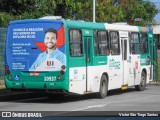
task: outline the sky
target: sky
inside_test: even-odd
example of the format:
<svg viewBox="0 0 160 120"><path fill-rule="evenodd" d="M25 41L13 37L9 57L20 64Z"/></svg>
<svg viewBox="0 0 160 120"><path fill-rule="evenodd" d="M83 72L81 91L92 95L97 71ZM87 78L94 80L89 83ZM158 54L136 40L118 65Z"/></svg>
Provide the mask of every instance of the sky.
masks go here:
<svg viewBox="0 0 160 120"><path fill-rule="evenodd" d="M155 16L155 19L158 24L160 24L160 0L150 0L150 1L155 3L157 8L159 9L159 13Z"/></svg>

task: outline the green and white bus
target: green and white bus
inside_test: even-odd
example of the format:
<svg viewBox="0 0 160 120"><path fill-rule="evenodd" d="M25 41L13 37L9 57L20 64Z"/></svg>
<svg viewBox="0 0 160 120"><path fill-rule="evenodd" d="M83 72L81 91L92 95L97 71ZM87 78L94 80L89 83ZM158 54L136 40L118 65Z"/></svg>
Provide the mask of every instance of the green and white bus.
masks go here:
<svg viewBox="0 0 160 120"><path fill-rule="evenodd" d="M101 23L68 20L38 19L32 20L19 20L10 22L8 28L6 44L6 53L5 60L6 58L5 69L5 84L7 89L14 90L25 90L29 91L36 90L42 90L48 93L72 93L81 94L96 93L98 97L105 98L109 90L117 89L121 88L123 90L131 86L135 86L136 89L140 91L144 90L147 83L154 80L155 68L154 62L155 60L155 51L153 35L151 28L147 27Z"/></svg>

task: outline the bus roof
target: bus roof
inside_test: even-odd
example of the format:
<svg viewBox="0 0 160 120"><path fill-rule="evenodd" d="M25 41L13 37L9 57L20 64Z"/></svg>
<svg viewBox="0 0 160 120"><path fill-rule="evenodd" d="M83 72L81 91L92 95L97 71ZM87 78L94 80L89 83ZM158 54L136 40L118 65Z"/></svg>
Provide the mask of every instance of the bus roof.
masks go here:
<svg viewBox="0 0 160 120"><path fill-rule="evenodd" d="M152 31L151 27L146 27L136 26L128 25L116 24L100 23L92 22L76 21L70 20L66 20L67 26L71 28L75 28L90 29L94 29L109 30L114 30L125 31L140 32L150 32Z"/></svg>
<svg viewBox="0 0 160 120"><path fill-rule="evenodd" d="M75 28L79 29L77 28L88 29L104 30L114 30L125 31L140 32L150 32L152 31L151 27L147 27L135 26L128 25L112 24L104 23L88 22L84 21L68 20L63 20L65 19L60 20L46 19L28 19L26 20L18 20L9 22L10 25L18 24L37 23L52 23L63 24L63 23L69 28Z"/></svg>
<svg viewBox="0 0 160 120"><path fill-rule="evenodd" d="M98 29L105 30L105 28L104 23L97 23L91 22L79 21L69 20L64 21L66 22L67 26L67 27L72 28L76 28L89 29Z"/></svg>
<svg viewBox="0 0 160 120"><path fill-rule="evenodd" d="M55 23L53 22L60 24L64 23L61 21L63 20L58 20L44 19L29 19L25 20L20 20L10 21L9 24L11 25L18 24L31 23L47 23L45 22L50 23Z"/></svg>

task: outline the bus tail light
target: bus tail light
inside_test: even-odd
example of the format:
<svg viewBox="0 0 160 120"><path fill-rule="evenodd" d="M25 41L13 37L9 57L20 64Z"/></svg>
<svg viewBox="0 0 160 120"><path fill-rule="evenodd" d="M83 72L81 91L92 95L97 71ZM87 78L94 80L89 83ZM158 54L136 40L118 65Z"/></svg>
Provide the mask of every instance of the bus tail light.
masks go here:
<svg viewBox="0 0 160 120"><path fill-rule="evenodd" d="M61 69L60 74L63 75L64 73L63 69L62 71Z"/></svg>
<svg viewBox="0 0 160 120"><path fill-rule="evenodd" d="M7 74L9 75L10 74L10 70L7 70L6 73Z"/></svg>
<svg viewBox="0 0 160 120"><path fill-rule="evenodd" d="M8 70L9 68L8 64L7 66L6 64L5 69Z"/></svg>
<svg viewBox="0 0 160 120"><path fill-rule="evenodd" d="M5 66L6 74L10 75L8 74L10 74L9 66L7 65Z"/></svg>
<svg viewBox="0 0 160 120"><path fill-rule="evenodd" d="M65 64L64 66L63 64L61 67L62 70L65 70L66 68Z"/></svg>
<svg viewBox="0 0 160 120"><path fill-rule="evenodd" d="M58 76L58 80L62 80L63 77L62 76L64 75L64 71L62 69L60 72L60 76Z"/></svg>

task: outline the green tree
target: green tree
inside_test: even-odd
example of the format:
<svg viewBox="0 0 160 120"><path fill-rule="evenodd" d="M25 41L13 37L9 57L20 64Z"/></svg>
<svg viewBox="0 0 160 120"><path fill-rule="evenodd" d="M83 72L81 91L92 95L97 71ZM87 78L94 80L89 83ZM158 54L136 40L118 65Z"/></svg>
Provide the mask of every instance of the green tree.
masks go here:
<svg viewBox="0 0 160 120"><path fill-rule="evenodd" d="M154 18L154 17L158 12L158 11L155 4L149 1L143 0L119 0L119 5L121 5L123 9L125 17L124 16L124 20L130 24L136 25L140 25L144 26L154 24L153 22ZM136 21L136 18L139 18L140 21Z"/></svg>
<svg viewBox="0 0 160 120"><path fill-rule="evenodd" d="M117 22L127 22L128 24L135 25L142 25L144 26L153 24L154 17L158 12L158 11L154 3L151 2L146 0L96 0L96 22L106 22L110 23ZM62 15L64 18L69 19L78 19L88 21L92 21L92 0L68 0L65 2L69 1L67 7L67 4L61 0L60 4L58 5L57 3L57 10L63 10L60 12L56 12L56 15ZM137 18L142 21L136 21ZM63 6L60 5L63 4Z"/></svg>
<svg viewBox="0 0 160 120"><path fill-rule="evenodd" d="M92 0L0 0L0 26L5 28L10 20L23 19L32 19L39 18L45 16L61 16L66 19L72 19L79 20L92 21ZM145 26L148 25L153 24L153 21L154 17L158 12L155 5L149 1L145 0L96 0L96 22L106 22L110 23L117 22L126 22L133 25L141 25ZM136 21L136 17L141 19L141 21Z"/></svg>
<svg viewBox="0 0 160 120"><path fill-rule="evenodd" d="M98 2L96 8L97 9L96 13L96 17L97 15L96 21L101 22L107 22L109 23L122 21L123 22L125 16L124 14L124 10L123 10L121 5L120 4L118 5L117 6L113 0L109 0L105 1L106 0L101 0L99 1Z"/></svg>
<svg viewBox="0 0 160 120"><path fill-rule="evenodd" d="M54 11L55 8L56 10L56 0L0 0L0 25L1 27L5 27L7 26L9 21L19 19L32 19L55 14Z"/></svg>

